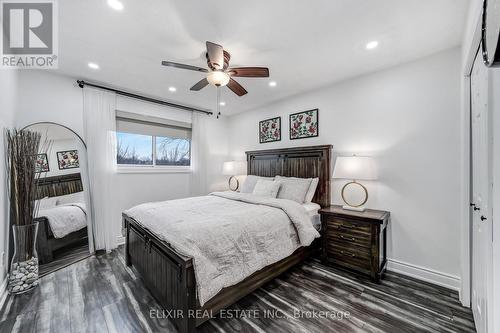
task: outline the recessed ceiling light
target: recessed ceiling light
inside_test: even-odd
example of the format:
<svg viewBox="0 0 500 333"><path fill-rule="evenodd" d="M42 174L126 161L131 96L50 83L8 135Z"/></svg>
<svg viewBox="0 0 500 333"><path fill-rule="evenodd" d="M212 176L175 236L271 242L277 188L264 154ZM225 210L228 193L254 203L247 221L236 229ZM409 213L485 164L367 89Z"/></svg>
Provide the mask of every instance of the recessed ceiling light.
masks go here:
<svg viewBox="0 0 500 333"><path fill-rule="evenodd" d="M270 81L269 84L270 87L275 87L277 84L277 82L275 81Z"/></svg>
<svg viewBox="0 0 500 333"><path fill-rule="evenodd" d="M108 0L107 2L109 6L115 10L119 11L123 10L124 7L122 3L118 0Z"/></svg>
<svg viewBox="0 0 500 333"><path fill-rule="evenodd" d="M99 69L99 65L95 63L91 62L89 62L88 65L88 67L95 70Z"/></svg>
<svg viewBox="0 0 500 333"><path fill-rule="evenodd" d="M167 89L171 92L176 92L177 89L174 87L172 86Z"/></svg>
<svg viewBox="0 0 500 333"><path fill-rule="evenodd" d="M378 46L379 42L377 41L370 41L372 42L368 42L366 45L366 49L370 50L373 49L374 49Z"/></svg>
<svg viewBox="0 0 500 333"><path fill-rule="evenodd" d="M225 106L226 104L226 103L222 101L218 104L221 106Z"/></svg>

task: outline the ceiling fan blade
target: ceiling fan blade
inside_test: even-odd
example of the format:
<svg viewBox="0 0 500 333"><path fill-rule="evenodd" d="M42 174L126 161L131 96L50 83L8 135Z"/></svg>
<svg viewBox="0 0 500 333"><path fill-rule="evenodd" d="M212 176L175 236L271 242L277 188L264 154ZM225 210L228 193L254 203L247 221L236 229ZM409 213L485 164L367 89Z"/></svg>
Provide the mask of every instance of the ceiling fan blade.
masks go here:
<svg viewBox="0 0 500 333"><path fill-rule="evenodd" d="M224 58L223 47L220 45L208 41L206 42L207 52L207 56L209 61L215 69L223 69L224 63Z"/></svg>
<svg viewBox="0 0 500 333"><path fill-rule="evenodd" d="M238 77L269 77L269 69L264 67L241 67L237 68L230 68L228 71L231 76Z"/></svg>
<svg viewBox="0 0 500 333"><path fill-rule="evenodd" d="M232 90L236 95L241 96L242 96L248 93L247 92L238 82L231 78L228 84L227 83L228 88Z"/></svg>
<svg viewBox="0 0 500 333"><path fill-rule="evenodd" d="M183 64L172 62L166 61L162 61L162 65L170 67L174 67L177 68L190 70L202 72L208 72L208 70L207 69L195 66Z"/></svg>
<svg viewBox="0 0 500 333"><path fill-rule="evenodd" d="M200 81L190 88L190 90L194 91L198 91L200 90L209 84L208 80L205 78L201 80Z"/></svg>

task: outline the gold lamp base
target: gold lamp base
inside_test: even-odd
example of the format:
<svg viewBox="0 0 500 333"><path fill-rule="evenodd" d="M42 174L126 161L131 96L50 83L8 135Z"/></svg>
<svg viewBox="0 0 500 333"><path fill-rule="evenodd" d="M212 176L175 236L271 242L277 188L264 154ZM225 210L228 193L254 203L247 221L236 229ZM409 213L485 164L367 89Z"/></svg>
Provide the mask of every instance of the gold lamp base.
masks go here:
<svg viewBox="0 0 500 333"><path fill-rule="evenodd" d="M362 212L366 209L362 206L367 202L368 198L368 192L365 186L364 186L354 180L344 185L341 191L341 195L343 200L346 205L343 205L342 208L348 210ZM364 191L365 193L365 197L363 201L359 204L354 204L347 201L345 195L345 189L350 185L357 185L361 187Z"/></svg>
<svg viewBox="0 0 500 333"><path fill-rule="evenodd" d="M233 191L237 191L239 187L239 181L237 177L235 176L231 176L228 181L228 185L230 190Z"/></svg>

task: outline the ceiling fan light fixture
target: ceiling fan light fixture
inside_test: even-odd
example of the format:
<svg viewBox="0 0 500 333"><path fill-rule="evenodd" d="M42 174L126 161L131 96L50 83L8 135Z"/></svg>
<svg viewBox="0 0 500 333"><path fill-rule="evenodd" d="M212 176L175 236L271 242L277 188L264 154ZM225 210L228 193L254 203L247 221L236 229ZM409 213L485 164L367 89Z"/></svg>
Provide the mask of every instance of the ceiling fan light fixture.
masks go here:
<svg viewBox="0 0 500 333"><path fill-rule="evenodd" d="M226 73L222 71L212 71L207 75L207 79L210 84L220 87L221 86L225 86L229 83L230 79L230 76Z"/></svg>

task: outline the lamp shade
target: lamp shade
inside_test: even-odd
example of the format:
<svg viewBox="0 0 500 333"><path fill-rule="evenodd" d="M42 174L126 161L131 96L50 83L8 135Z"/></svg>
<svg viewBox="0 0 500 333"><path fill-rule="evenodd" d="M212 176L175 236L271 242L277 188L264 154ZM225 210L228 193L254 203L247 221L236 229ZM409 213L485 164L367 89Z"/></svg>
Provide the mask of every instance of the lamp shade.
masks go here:
<svg viewBox="0 0 500 333"><path fill-rule="evenodd" d="M237 175L246 175L246 161L227 161L229 162L224 162L223 167L223 175L232 175L230 176Z"/></svg>
<svg viewBox="0 0 500 333"><path fill-rule="evenodd" d="M376 169L374 160L370 157L351 156L349 157L337 157L333 174L333 178L343 179L362 180L372 180L377 179Z"/></svg>

